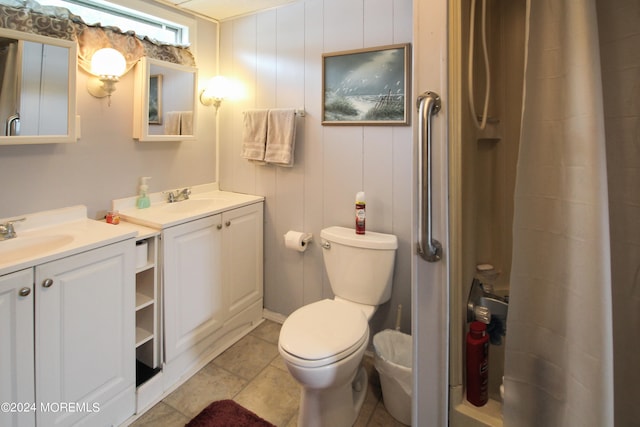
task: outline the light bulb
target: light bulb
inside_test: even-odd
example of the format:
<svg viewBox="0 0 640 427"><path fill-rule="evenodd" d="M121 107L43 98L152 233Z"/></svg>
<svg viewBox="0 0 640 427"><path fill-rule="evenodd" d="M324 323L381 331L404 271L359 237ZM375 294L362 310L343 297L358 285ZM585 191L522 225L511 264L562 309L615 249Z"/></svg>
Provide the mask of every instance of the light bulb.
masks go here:
<svg viewBox="0 0 640 427"><path fill-rule="evenodd" d="M212 78L209 82L205 90L204 97L213 99L220 100L224 99L228 97L229 87L229 82L227 78L219 75Z"/></svg>
<svg viewBox="0 0 640 427"><path fill-rule="evenodd" d="M91 60L91 72L95 75L100 76L119 77L126 71L126 61L123 55L117 50L110 48L104 48L95 52Z"/></svg>

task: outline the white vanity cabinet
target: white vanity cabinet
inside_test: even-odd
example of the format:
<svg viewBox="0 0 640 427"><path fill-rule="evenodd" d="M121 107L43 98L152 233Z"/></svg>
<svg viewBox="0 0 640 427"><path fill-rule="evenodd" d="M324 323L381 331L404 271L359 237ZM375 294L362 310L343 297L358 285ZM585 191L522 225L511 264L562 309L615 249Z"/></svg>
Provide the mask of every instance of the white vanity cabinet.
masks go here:
<svg viewBox="0 0 640 427"><path fill-rule="evenodd" d="M3 402L32 405L27 414L0 412L0 426L37 425L41 426L100 425L118 425L132 415L135 409L134 278L134 240L129 239L48 262L0 277L0 338L3 344L0 353L0 397Z"/></svg>
<svg viewBox="0 0 640 427"><path fill-rule="evenodd" d="M221 269L222 223L222 215L218 214L165 229L162 236L163 246L163 267L165 330L165 343L166 361L170 362L222 326L225 314L223 295Z"/></svg>
<svg viewBox="0 0 640 427"><path fill-rule="evenodd" d="M51 410L40 410L37 414L37 425L58 426L77 424L90 426L119 424L135 412L135 323L134 312L135 308L134 241L130 239L37 266L35 270L35 346L36 396L41 405L52 405ZM56 410L57 403L77 405L75 410Z"/></svg>
<svg viewBox="0 0 640 427"><path fill-rule="evenodd" d="M227 317L234 316L255 302L263 298L263 203L258 203L228 211L223 214L224 231L223 236L223 281L225 288L228 311Z"/></svg>
<svg viewBox="0 0 640 427"><path fill-rule="evenodd" d="M255 328L263 319L263 229L264 197L218 190L216 182L190 187L191 193L188 199L169 203L161 193L151 194L152 205L144 210L136 208L135 197L113 200L112 209L119 211L124 223L155 230L160 234L155 237L158 245L157 273L160 301L156 295L154 304L161 308L162 325L154 339L162 342L163 350L158 373L150 380L138 387L138 415L161 397L157 384L162 383L162 396L171 392L213 359ZM153 389L153 393L141 392L142 388ZM138 287L143 282L138 272Z"/></svg>
<svg viewBox="0 0 640 427"><path fill-rule="evenodd" d="M162 235L166 359L170 369L180 376L196 361L207 345L215 344L215 340L241 326L249 324L257 318L261 318L263 290L263 203L259 202L228 210L221 213L165 229ZM245 312L250 314L243 318Z"/></svg>
<svg viewBox="0 0 640 427"><path fill-rule="evenodd" d="M0 425L8 427L23 427L35 425L35 411L17 411L24 408L16 406L35 401L34 380L34 345L33 312L34 308L33 275L33 269L26 269L0 277L0 340L1 344L0 349L0 404L16 404L13 408L9 407L0 411Z"/></svg>

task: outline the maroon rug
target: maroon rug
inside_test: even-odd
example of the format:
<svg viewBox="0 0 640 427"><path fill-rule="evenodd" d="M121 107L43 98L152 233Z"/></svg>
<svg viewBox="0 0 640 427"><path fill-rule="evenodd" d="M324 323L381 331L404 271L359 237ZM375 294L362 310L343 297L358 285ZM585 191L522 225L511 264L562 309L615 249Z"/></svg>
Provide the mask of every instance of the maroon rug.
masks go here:
<svg viewBox="0 0 640 427"><path fill-rule="evenodd" d="M259 417L259 416L243 407L232 400L221 400L212 403L202 411L185 426L188 427L275 427L274 425Z"/></svg>

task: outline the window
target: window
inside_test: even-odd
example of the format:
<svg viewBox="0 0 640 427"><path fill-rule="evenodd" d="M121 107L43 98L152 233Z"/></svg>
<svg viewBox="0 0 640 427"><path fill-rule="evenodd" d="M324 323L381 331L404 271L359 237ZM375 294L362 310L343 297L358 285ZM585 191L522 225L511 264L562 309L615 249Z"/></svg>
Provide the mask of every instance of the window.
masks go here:
<svg viewBox="0 0 640 427"><path fill-rule="evenodd" d="M165 43L184 45L189 45L188 26L180 24L159 18L155 16L101 0L39 0L40 4L63 7L69 9L72 13L81 17L88 24L100 23L104 26L114 26L124 31L133 31L137 34Z"/></svg>

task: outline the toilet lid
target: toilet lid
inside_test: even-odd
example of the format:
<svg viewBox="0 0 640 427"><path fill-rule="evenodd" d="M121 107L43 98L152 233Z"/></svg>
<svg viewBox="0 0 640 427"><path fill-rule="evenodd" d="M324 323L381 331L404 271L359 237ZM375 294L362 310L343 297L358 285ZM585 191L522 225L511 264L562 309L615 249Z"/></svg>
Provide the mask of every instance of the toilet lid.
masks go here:
<svg viewBox="0 0 640 427"><path fill-rule="evenodd" d="M326 299L302 307L290 315L281 327L279 342L281 348L294 357L310 361L318 361L324 359L333 359L326 362L331 363L349 355L357 348L361 346L363 341L368 339L368 321L363 312L352 306L333 300Z"/></svg>

